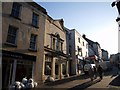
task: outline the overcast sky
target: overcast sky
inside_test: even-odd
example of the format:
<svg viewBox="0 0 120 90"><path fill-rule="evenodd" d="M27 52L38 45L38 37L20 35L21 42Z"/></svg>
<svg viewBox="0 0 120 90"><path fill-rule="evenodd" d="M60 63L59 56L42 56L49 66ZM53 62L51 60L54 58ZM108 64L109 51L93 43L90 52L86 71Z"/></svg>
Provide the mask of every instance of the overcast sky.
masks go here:
<svg viewBox="0 0 120 90"><path fill-rule="evenodd" d="M63 19L65 27L69 28L70 29L76 29L82 36L82 34L86 34L86 37L94 41L99 43L102 49L108 50L109 54L116 54L118 51L118 26L116 21L114 20L116 19L118 15L117 11L115 7L111 7L111 3L113 2L38 2L38 0L34 0L47 10L48 14L49 15L54 19Z"/></svg>

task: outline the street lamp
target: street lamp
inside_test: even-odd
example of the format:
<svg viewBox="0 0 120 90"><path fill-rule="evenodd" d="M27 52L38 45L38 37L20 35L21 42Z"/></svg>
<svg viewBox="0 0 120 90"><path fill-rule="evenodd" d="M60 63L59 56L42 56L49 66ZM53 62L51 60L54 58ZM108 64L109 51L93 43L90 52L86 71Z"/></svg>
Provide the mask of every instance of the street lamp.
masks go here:
<svg viewBox="0 0 120 90"><path fill-rule="evenodd" d="M119 16L120 14L120 0L118 0L114 1L111 5L113 8L116 4L116 6L118 10ZM118 21L116 22L120 21L120 17L117 17L116 21Z"/></svg>

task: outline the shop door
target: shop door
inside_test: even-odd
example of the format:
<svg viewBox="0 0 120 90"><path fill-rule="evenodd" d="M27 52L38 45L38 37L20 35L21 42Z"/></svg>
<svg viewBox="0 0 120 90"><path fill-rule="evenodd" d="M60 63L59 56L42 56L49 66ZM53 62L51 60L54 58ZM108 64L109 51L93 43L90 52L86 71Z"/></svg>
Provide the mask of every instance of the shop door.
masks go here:
<svg viewBox="0 0 120 90"><path fill-rule="evenodd" d="M12 79L13 65L13 60L9 60L3 59L2 62L2 88L6 88L12 83Z"/></svg>

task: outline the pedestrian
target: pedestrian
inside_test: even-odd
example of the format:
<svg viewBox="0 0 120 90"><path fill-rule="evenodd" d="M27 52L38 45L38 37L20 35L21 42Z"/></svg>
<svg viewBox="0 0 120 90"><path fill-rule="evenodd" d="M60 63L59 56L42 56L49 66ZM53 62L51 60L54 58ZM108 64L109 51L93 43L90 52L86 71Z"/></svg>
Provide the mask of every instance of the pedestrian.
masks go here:
<svg viewBox="0 0 120 90"><path fill-rule="evenodd" d="M94 72L94 77L96 80L97 76L97 70L95 66L93 66Z"/></svg>
<svg viewBox="0 0 120 90"><path fill-rule="evenodd" d="M103 79L103 69L99 64L98 68L97 72L98 70L98 74L101 80Z"/></svg>
<svg viewBox="0 0 120 90"><path fill-rule="evenodd" d="M92 80L90 81L93 81L94 73L93 69L92 68L91 66L89 70L90 71L88 71L90 79Z"/></svg>

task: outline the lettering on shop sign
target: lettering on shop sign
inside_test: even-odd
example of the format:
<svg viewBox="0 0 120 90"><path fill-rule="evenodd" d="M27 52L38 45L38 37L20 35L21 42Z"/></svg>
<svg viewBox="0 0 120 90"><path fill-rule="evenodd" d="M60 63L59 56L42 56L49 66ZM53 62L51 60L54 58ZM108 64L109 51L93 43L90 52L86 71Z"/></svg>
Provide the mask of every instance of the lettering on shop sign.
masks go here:
<svg viewBox="0 0 120 90"><path fill-rule="evenodd" d="M20 53L7 51L3 50L2 51L2 56L7 57L9 57L19 59L29 60L36 61L36 56L32 56Z"/></svg>
<svg viewBox="0 0 120 90"><path fill-rule="evenodd" d="M3 53L3 56L7 56L17 58L21 58L22 59L24 57L20 56L11 54Z"/></svg>

